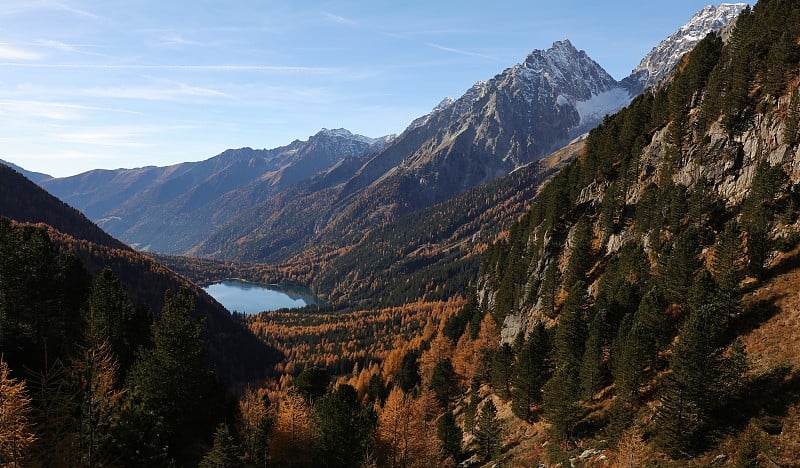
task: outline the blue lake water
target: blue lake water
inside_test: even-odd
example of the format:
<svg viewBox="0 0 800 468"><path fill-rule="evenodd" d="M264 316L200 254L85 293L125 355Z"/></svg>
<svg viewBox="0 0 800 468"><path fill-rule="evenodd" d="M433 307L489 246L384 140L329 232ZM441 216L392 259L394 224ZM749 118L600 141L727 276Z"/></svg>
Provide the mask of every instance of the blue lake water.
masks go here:
<svg viewBox="0 0 800 468"><path fill-rule="evenodd" d="M265 311L271 311L283 308L296 308L305 306L309 304L317 304L322 302L309 291L299 288L286 288L278 286L251 283L235 280L228 280L213 284L203 289L230 311L235 311L249 314L253 314Z"/></svg>

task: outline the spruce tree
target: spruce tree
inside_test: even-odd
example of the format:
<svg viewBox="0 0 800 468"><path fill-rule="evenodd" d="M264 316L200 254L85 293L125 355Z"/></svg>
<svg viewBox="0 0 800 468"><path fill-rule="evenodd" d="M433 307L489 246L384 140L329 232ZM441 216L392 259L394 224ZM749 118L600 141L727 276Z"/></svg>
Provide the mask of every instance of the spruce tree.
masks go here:
<svg viewBox="0 0 800 468"><path fill-rule="evenodd" d="M440 418L437 427L437 434L442 444L442 448L446 456L450 457L454 460L460 459L461 455L461 444L463 436L463 432L457 425L452 410L448 409Z"/></svg>
<svg viewBox="0 0 800 468"><path fill-rule="evenodd" d="M555 358L555 372L544 388L544 403L545 417L551 425L551 433L555 439L564 440L571 432L575 424L582 414L578 402L581 394L579 376L581 361L584 351L584 345L586 340L585 323L585 283L578 281L571 287L560 314L554 340Z"/></svg>
<svg viewBox="0 0 800 468"><path fill-rule="evenodd" d="M714 278L717 284L720 298L726 308L733 309L738 308L739 296L739 284L742 278L742 273L739 267L739 260L741 256L741 242L740 238L741 232L738 223L732 221L727 223L714 250L712 270Z"/></svg>
<svg viewBox="0 0 800 468"><path fill-rule="evenodd" d="M588 219L584 215L575 225L571 244L570 257L565 273L564 282L566 289L571 288L574 283L580 281L586 281L586 276L593 263L593 259L591 246L592 236L591 225Z"/></svg>
<svg viewBox="0 0 800 468"><path fill-rule="evenodd" d="M214 434L214 440L212 449L206 455L199 464L199 468L239 468L244 466L240 458L238 449L227 425L221 422Z"/></svg>
<svg viewBox="0 0 800 468"><path fill-rule="evenodd" d="M675 241L672 250L662 255L661 268L661 282L664 293L669 301L676 304L685 304L689 287L696 271L700 265L699 257L700 245L696 230L690 227L679 234Z"/></svg>
<svg viewBox="0 0 800 468"><path fill-rule="evenodd" d="M333 391L326 394L318 400L316 406L315 419L319 433L317 445L322 466L338 467L351 466L357 466L367 451L377 418L372 408L364 408L360 405L357 393L351 385L342 384Z"/></svg>
<svg viewBox="0 0 800 468"><path fill-rule="evenodd" d="M540 403L542 397L541 392L548 375L548 356L550 351L549 334L540 320L532 330L528 338L523 345L517 357L517 362L512 377L512 410L517 417L526 420L530 417L530 404L535 403Z"/></svg>
<svg viewBox="0 0 800 468"><path fill-rule="evenodd" d="M144 414L157 415L164 424L163 436L173 456L198 437L202 437L202 431L214 431L221 408L214 400L220 391L219 385L205 364L206 348L201 336L201 324L193 318L194 300L190 293L185 289L176 294L166 293L161 315L152 328L153 348L141 352L127 376L128 397L129 403L134 406L141 404Z"/></svg>
<svg viewBox="0 0 800 468"><path fill-rule="evenodd" d="M581 364L580 377L581 389L583 398L590 399L601 387L605 373L603 358L603 338L606 326L605 319L605 311L599 311L593 318L590 324L584 352Z"/></svg>
<svg viewBox="0 0 800 468"><path fill-rule="evenodd" d="M724 350L720 345L721 332L720 319L725 315L714 305L707 305L691 312L684 325L670 361L670 373L660 399L661 404L658 410L655 427L656 442L673 457L681 457L690 456L704 449L712 425L711 417L713 410L729 398L727 381L740 379L742 375L733 375L725 369L731 364L724 356Z"/></svg>
<svg viewBox="0 0 800 468"><path fill-rule="evenodd" d="M514 352L512 348L508 343L504 343L497 350L492 361L492 386L495 392L503 399L509 399L511 392L511 379L514 363Z"/></svg>
<svg viewBox="0 0 800 468"><path fill-rule="evenodd" d="M500 423L497 417L497 409L491 399L488 399L481 409L478 419L475 434L478 445L478 453L482 460L487 460L492 458L496 455L500 448L501 435L502 436Z"/></svg>
<svg viewBox="0 0 800 468"><path fill-rule="evenodd" d="M116 357L123 374L129 369L133 362L136 349L146 341L143 336L135 336L137 330L142 327L137 323L137 317L133 307L119 279L106 267L95 280L92 286L87 315L87 330L86 334L91 342L101 342L107 340L110 350Z"/></svg>
<svg viewBox="0 0 800 468"><path fill-rule="evenodd" d="M456 375L450 359L444 359L437 362L434 367L430 383L430 387L433 391L438 401L442 408L448 408L452 399L455 398L458 391L458 384Z"/></svg>

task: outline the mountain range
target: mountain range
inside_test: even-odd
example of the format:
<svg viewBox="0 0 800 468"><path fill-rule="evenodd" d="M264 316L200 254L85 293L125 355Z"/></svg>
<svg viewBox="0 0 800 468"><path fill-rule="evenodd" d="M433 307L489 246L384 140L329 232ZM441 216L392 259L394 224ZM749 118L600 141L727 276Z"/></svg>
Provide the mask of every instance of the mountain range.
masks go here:
<svg viewBox="0 0 800 468"><path fill-rule="evenodd" d="M547 50L534 50L525 60L488 80L478 82L458 99L445 99L428 114L417 119L400 135L371 139L342 130L324 130L305 141L270 150L237 149L227 151L208 160L165 167L92 171L72 177L39 180L44 188L79 209L106 230L140 250L252 261L282 261L310 249L334 250L358 244L369 229L446 200L542 158L593 127L624 106L647 86L667 75L677 65L682 53L706 35L730 22L745 4L705 8L645 57L631 76L618 82L584 52L576 49L568 40L557 41Z"/></svg>

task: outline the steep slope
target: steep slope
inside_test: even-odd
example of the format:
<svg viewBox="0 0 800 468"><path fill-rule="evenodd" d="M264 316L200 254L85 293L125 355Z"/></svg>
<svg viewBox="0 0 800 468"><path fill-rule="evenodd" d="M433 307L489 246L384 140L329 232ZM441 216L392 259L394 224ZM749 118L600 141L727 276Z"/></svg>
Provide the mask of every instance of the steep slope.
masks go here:
<svg viewBox="0 0 800 468"><path fill-rule="evenodd" d="M166 289L177 291L183 287L188 288L195 297L197 316L203 317L207 340L209 344L209 357L216 366L220 375L232 382L240 382L265 376L279 356L232 320L230 313L198 287L142 254L134 251L101 230L76 210L50 195L17 172L6 166L0 164L0 215L19 222L46 225L53 241L62 251L76 256L91 274L96 275L104 268L110 268L122 281L126 291L136 305L146 307L156 313L161 310Z"/></svg>
<svg viewBox="0 0 800 468"><path fill-rule="evenodd" d="M181 252L191 247L215 228L244 210L301 180L350 158L356 158L379 151L391 137L373 139L353 134L344 129L330 130L324 129L306 141L296 141L286 146L270 150L255 150L248 148L227 151L205 161L164 167L92 171L72 177L41 181L44 188L82 211L105 229L139 249L169 252Z"/></svg>
<svg viewBox="0 0 800 468"><path fill-rule="evenodd" d="M528 214L486 253L476 294L479 310L497 320L504 343L516 342L510 361L524 358L517 337L535 337L546 328L552 341L539 349L539 356L553 358L545 380L532 390L518 384L512 393L493 380L494 391L500 399L510 399L515 416L550 425L536 436L535 445L555 447L538 456L550 463L589 458L597 462L614 456L643 465L656 460L707 467L719 461L720 452L744 465L772 459L766 441L787 447L780 431L795 431L800 403L800 370L793 360L797 353L783 346L786 336L797 336L795 302L786 289L796 275L800 222L797 215L800 178L800 7L793 1L771 1L743 11L726 46L719 37L706 37L682 62L668 87L641 96L589 134L584 155L555 175L541 191ZM797 453L782 452L788 467L797 464ZM603 448L606 440L620 440L619 447ZM511 450L501 462L522 454Z"/></svg>

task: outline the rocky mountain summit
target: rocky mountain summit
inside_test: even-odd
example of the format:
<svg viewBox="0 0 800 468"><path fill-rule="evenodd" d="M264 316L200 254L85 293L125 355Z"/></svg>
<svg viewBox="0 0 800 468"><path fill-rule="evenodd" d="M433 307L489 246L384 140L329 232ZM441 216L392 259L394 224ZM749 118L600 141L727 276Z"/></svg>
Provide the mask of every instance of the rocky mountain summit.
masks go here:
<svg viewBox="0 0 800 468"><path fill-rule="evenodd" d="M288 145L272 149L233 148L204 161L177 164L172 166L111 170L96 170L70 177L40 180L43 187L72 206L76 206L103 228L139 249L172 252L180 252L189 248L232 217L284 189L319 172L344 162L379 152L394 136L373 139L342 129L323 129L305 141L296 140Z"/></svg>
<svg viewBox="0 0 800 468"><path fill-rule="evenodd" d="M679 62L682 57L710 32L718 32L733 22L736 18L749 4L744 3L724 4L717 6L709 5L698 12L684 25L667 38L663 40L647 54L633 71L627 81L632 86L634 91L640 91L654 85L668 76Z"/></svg>

